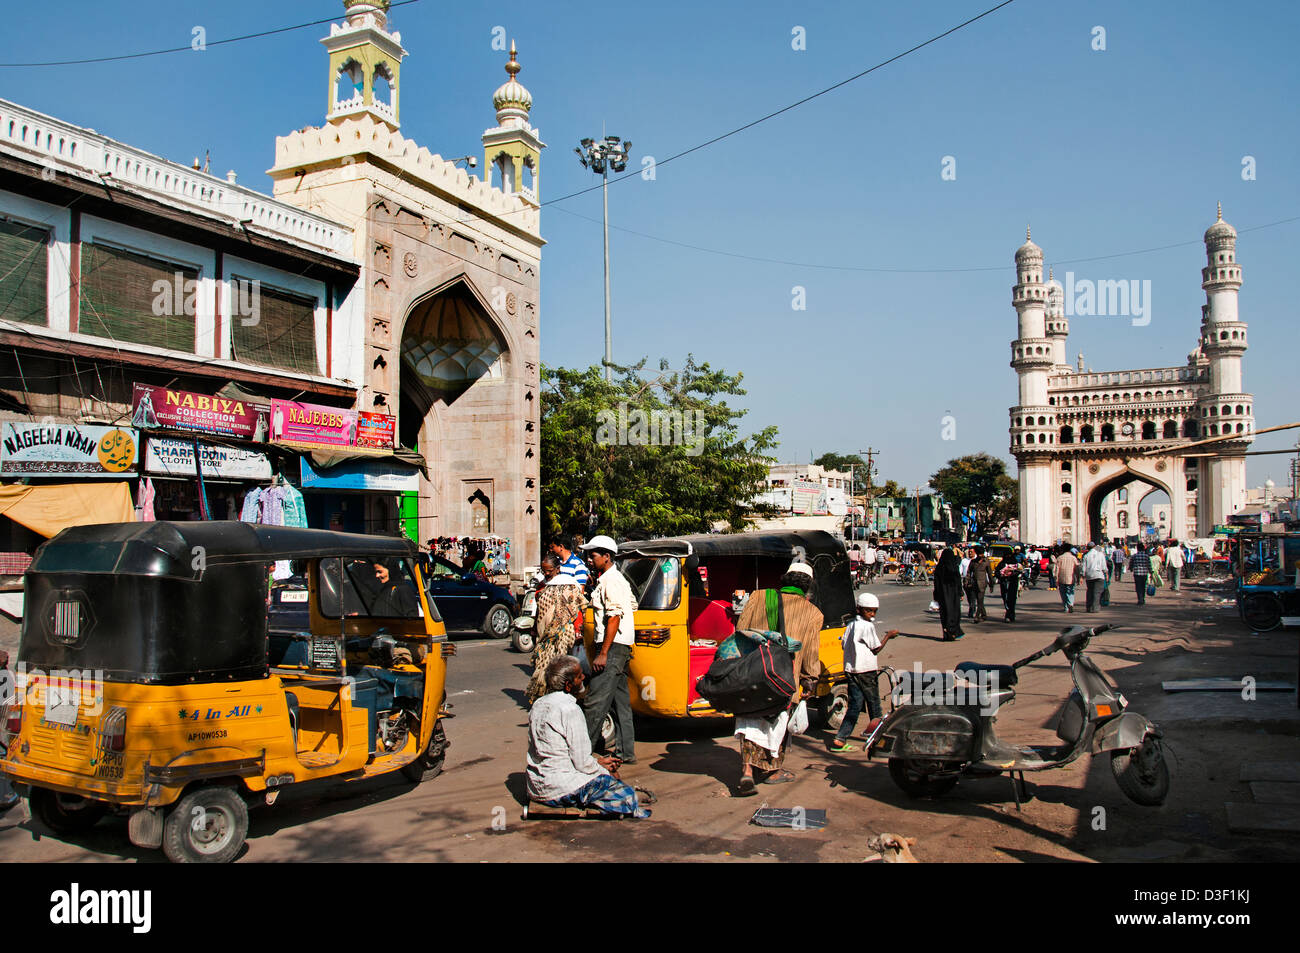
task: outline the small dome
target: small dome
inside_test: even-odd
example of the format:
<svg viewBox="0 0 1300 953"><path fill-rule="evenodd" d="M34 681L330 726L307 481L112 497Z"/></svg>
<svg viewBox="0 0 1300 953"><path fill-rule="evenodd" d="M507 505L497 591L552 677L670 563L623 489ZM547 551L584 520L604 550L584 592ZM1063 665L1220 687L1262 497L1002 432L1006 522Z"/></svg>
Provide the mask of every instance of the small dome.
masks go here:
<svg viewBox="0 0 1300 953"><path fill-rule="evenodd" d="M1029 260L1036 260L1041 261L1043 257L1042 249L1033 242L1030 237L1030 231L1027 226L1026 235L1026 241L1017 251L1014 259L1018 262Z"/></svg>
<svg viewBox="0 0 1300 953"><path fill-rule="evenodd" d="M1216 240L1231 239L1235 240L1237 236L1235 229L1230 225L1222 220L1221 203L1218 209L1218 217L1215 223L1210 226L1204 234L1204 239L1206 243Z"/></svg>
<svg viewBox="0 0 1300 953"><path fill-rule="evenodd" d="M521 118L525 118L533 105L531 93L515 79L521 68L517 61L517 51L512 40L509 61L505 67L510 79L496 90L493 96L493 103L498 113L498 121L504 121L508 113L522 114Z"/></svg>

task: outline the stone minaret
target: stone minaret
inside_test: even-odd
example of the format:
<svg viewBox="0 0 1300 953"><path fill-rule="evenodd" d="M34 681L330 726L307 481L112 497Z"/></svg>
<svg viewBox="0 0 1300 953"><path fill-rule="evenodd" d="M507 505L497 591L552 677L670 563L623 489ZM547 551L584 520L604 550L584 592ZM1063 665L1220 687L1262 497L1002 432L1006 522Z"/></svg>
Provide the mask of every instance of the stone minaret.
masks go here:
<svg viewBox="0 0 1300 953"><path fill-rule="evenodd" d="M1242 283L1242 270L1235 257L1236 230L1222 220L1221 205L1217 220L1204 234L1208 265L1201 270L1207 302L1204 308L1200 349L1209 361L1210 387L1197 406L1202 434L1207 438L1241 434L1241 438L1208 445L1221 456L1202 458L1199 486L1198 531L1201 536L1210 536L1214 525L1221 524L1244 503L1246 485L1244 452L1254 436L1253 396L1243 391L1242 356L1247 347L1247 325L1238 318L1238 293Z"/></svg>
<svg viewBox="0 0 1300 953"><path fill-rule="evenodd" d="M1013 355L1011 363L1019 378L1019 402L1011 411L1011 451L1018 461L1020 488L1020 539L1034 541L1054 538L1052 476L1049 448L1054 449L1056 432L1055 409L1048 404L1048 377L1064 345L1048 336L1046 310L1047 288L1043 281L1043 250L1032 242L1027 228L1026 242L1015 253L1018 283L1013 287L1013 304L1018 314L1018 336L1012 343Z"/></svg>
<svg viewBox="0 0 1300 953"><path fill-rule="evenodd" d="M399 126L399 79L401 62L407 52L402 48L400 33L389 33L386 29L390 0L343 0L347 18L345 24L332 24L329 36L321 40L330 53L330 77L327 118L332 123L363 113L374 116L395 131Z"/></svg>
<svg viewBox="0 0 1300 953"><path fill-rule="evenodd" d="M497 187L509 195L517 195L531 205L538 206L540 199L540 150L546 146L540 139L540 132L529 124L529 116L533 103L531 93L516 79L521 67L517 60L517 51L512 39L509 62L504 67L510 79L494 92L493 101L499 125L485 131L482 138L484 149L484 178L488 185Z"/></svg>
<svg viewBox="0 0 1300 953"><path fill-rule="evenodd" d="M1066 352L1066 343L1069 331L1069 323L1064 311L1064 290L1060 282L1055 279L1050 268L1047 286L1046 328L1047 337L1053 342L1053 354L1057 370L1068 367Z"/></svg>

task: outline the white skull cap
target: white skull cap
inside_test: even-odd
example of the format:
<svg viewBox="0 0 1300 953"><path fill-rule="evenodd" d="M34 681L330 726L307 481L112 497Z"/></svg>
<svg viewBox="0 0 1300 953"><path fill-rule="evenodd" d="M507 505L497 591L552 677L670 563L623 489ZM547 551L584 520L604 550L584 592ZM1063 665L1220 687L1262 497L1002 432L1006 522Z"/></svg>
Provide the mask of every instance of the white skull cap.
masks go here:
<svg viewBox="0 0 1300 953"><path fill-rule="evenodd" d="M799 562L793 562L786 572L796 572L805 574L812 579L813 575L813 570L807 563Z"/></svg>

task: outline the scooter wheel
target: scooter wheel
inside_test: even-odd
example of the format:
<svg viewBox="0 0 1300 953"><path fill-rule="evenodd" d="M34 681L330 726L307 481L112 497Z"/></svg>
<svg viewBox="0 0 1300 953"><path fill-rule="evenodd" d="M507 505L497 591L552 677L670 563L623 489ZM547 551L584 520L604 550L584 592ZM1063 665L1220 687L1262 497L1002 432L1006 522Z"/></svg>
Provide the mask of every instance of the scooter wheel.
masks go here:
<svg viewBox="0 0 1300 953"><path fill-rule="evenodd" d="M526 654L532 652L535 644L534 636L531 631L526 630L516 629L511 636L511 642L512 646L516 651Z"/></svg>
<svg viewBox="0 0 1300 953"><path fill-rule="evenodd" d="M930 763L898 758L890 758L888 764L890 776L902 791L912 797L937 797L952 789L958 781L957 775L936 776L931 769L933 767Z"/></svg>
<svg viewBox="0 0 1300 953"><path fill-rule="evenodd" d="M1111 770L1122 792L1135 803L1146 806L1161 806L1165 801L1170 788L1170 778L1167 761L1164 757L1162 747L1157 739L1147 738L1141 745L1132 749L1112 751Z"/></svg>

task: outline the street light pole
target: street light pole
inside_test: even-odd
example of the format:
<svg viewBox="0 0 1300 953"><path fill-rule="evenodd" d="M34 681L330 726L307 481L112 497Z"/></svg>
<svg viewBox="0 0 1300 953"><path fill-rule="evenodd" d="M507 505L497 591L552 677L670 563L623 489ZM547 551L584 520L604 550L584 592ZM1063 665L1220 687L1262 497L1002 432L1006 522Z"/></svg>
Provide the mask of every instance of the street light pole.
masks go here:
<svg viewBox="0 0 1300 953"><path fill-rule="evenodd" d="M608 187L608 168L602 172L604 251L604 295L605 317L605 343L604 360L605 378L608 383L611 379L613 357L612 343L609 240Z"/></svg>
<svg viewBox="0 0 1300 953"><path fill-rule="evenodd" d="M632 145L630 141L621 141L617 136L606 136L601 140L583 139L575 150L583 166L602 176L603 220L604 295L605 311L605 347L603 360L605 381L611 381L613 364L609 240L608 187L608 174L610 170L619 173L625 170L628 156Z"/></svg>

